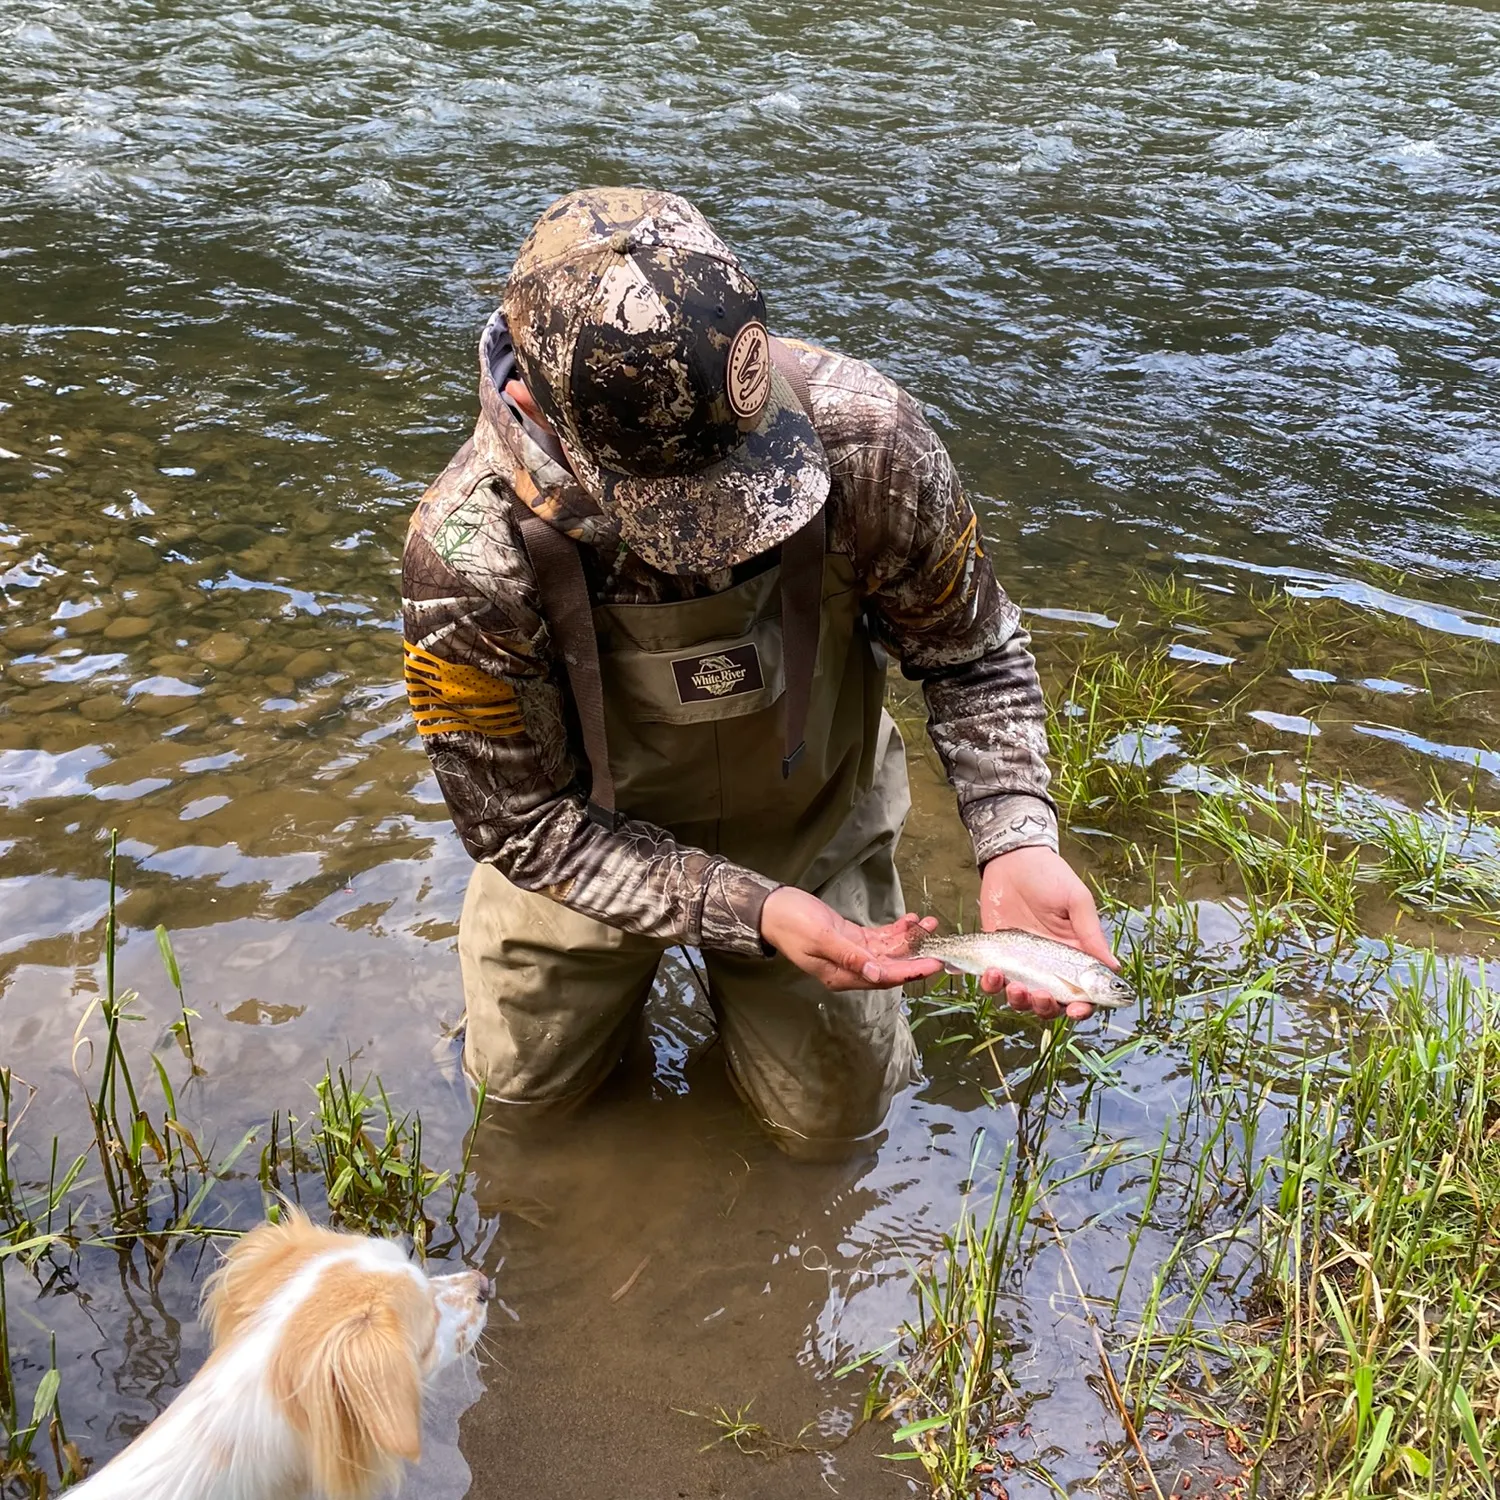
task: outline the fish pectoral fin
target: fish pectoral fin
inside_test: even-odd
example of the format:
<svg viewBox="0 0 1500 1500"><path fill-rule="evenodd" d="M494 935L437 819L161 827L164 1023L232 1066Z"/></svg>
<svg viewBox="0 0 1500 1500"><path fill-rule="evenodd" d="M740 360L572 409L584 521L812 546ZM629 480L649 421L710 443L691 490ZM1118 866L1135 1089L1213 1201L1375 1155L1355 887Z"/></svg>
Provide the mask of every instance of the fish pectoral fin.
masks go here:
<svg viewBox="0 0 1500 1500"><path fill-rule="evenodd" d="M1078 1003L1095 1004L1093 997L1079 985L1058 976L1049 987L1055 999L1065 1004Z"/></svg>

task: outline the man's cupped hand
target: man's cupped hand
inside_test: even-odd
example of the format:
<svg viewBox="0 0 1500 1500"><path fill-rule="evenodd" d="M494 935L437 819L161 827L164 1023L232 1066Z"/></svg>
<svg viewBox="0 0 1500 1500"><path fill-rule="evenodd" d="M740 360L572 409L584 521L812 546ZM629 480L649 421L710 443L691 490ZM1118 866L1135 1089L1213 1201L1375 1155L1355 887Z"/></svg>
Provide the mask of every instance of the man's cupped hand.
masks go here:
<svg viewBox="0 0 1500 1500"><path fill-rule="evenodd" d="M799 968L833 991L889 988L937 973L943 965L936 959L911 957L908 951L917 933L936 929L936 918L920 918L910 913L885 926L863 927L844 918L816 896L788 885L773 891L762 908L761 931L763 939Z"/></svg>
<svg viewBox="0 0 1500 1500"><path fill-rule="evenodd" d="M1046 847L1021 847L990 860L983 870L980 906L981 927L985 931L1020 929L1051 938L1080 950L1117 971L1120 967L1101 925L1093 894L1062 856ZM1042 988L1030 987L1012 980L996 969L981 977L981 987L987 994L1004 994L1009 1007L1049 1019L1065 1012L1071 1020L1082 1020L1093 1014L1093 1006L1080 1001L1067 1003Z"/></svg>

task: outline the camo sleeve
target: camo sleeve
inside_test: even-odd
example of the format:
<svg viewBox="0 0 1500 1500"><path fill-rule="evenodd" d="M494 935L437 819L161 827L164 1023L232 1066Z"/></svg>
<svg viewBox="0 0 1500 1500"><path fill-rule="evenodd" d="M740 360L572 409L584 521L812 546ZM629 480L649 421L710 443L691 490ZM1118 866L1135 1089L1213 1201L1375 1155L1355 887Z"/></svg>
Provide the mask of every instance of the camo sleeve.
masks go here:
<svg viewBox="0 0 1500 1500"><path fill-rule="evenodd" d="M774 883L721 857L679 843L656 825L629 821L613 832L588 819L530 567L505 501L482 485L458 503L419 506L404 550L402 587L407 691L415 721L458 833L473 859L491 863L513 883L615 927L674 943L757 956L767 951L759 935L760 910Z"/></svg>
<svg viewBox="0 0 1500 1500"><path fill-rule="evenodd" d="M1013 848L1036 845L1057 849L1057 816L1048 794L1046 711L1036 666L1017 608L1000 587L984 550L977 520L945 448L912 399L865 363L809 349L808 371L818 423L846 503L835 516L833 544L852 556L866 586L877 629L909 678L921 681L929 714L929 732L954 790L979 866Z"/></svg>

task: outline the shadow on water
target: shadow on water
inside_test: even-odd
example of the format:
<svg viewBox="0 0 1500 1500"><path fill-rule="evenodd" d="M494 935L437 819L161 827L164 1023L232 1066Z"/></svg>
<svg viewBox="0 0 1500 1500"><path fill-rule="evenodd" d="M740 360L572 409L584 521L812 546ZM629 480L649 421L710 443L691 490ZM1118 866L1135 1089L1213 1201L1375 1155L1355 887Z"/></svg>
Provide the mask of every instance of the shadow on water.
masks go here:
<svg viewBox="0 0 1500 1500"><path fill-rule="evenodd" d="M979 502L997 571L1025 607L1060 715L1055 745L1077 860L1137 913L1148 898L1148 809L1198 795L1213 776L1290 777L1306 749L1319 777L1429 817L1434 795L1495 806L1500 456L1490 429L1500 245L1491 221L1498 20L1492 5L1029 8L899 4L836 18L803 6L548 3L503 16L470 6L0 6L0 1058L36 1088L17 1169L45 1179L39 1144L77 1129L73 1029L102 982L105 833L121 829L121 982L143 992L151 1043L170 1014L151 928L169 924L199 1023L194 1115L225 1146L278 1109L303 1109L327 1061L379 1073L444 1166L461 1155L469 1107L450 1033L462 1010L452 941L467 868L407 719L397 680L398 559L407 511L472 421L473 345L520 235L549 198L583 180L656 180L694 195L763 281L776 324L873 358L927 402ZM990 1169L1015 1138L989 1062L924 1032L926 1078L900 1098L876 1157L841 1169L791 1166L762 1143L727 1091L686 969L663 971L644 1058L594 1108L542 1135L485 1134L477 1202L501 1215L488 1255L515 1321L496 1315L495 1364L439 1388L413 1494L549 1496L594 1487L677 1495L904 1494L922 1486L883 1425L860 1426L867 1374L835 1374L911 1316L910 1268L939 1249L969 1181L976 1129ZM210 1254L196 1248L152 1284L95 1249L53 1281L5 1272L21 1385L40 1378L54 1332L70 1436L91 1456L112 1453L159 1410L205 1353L193 1306ZM1122 1442L1057 1246L1029 1240L1004 1297L1007 1378L1030 1394L1010 1500L1089 1480ZM1190 1103L1195 1053L1125 1014L1079 1032L1091 1058L1150 1033L1106 1090L1076 1060L1061 1072L1052 1150L1086 1161L1098 1135L1149 1151ZM976 888L948 793L922 751L902 866L911 900L961 921ZM1127 1164L1055 1189L1089 1297L1114 1297L1141 1185ZM1196 708L1178 721L1131 700L1089 741L1067 686L1110 654L1182 675ZM1362 918L1465 957L1487 951L1487 929L1380 902L1361 885ZM1236 931L1246 914L1222 849L1194 877L1206 932ZM1288 1044L1330 1048L1347 1014L1298 991L1278 1018ZM1037 1033L1005 1032L1007 1069L1033 1065ZM1134 1267L1170 1252L1169 1223L1148 1228ZM243 1181L223 1212L253 1217L259 1190Z"/></svg>

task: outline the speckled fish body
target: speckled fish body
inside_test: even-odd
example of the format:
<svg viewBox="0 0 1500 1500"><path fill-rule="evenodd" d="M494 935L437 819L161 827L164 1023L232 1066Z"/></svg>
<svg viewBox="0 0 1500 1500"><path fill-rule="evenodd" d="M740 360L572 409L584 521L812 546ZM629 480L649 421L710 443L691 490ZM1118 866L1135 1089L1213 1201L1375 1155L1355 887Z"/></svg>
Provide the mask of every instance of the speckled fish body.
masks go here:
<svg viewBox="0 0 1500 1500"><path fill-rule="evenodd" d="M1119 1008L1135 999L1128 985L1101 962L1065 944L1020 929L939 936L930 934L912 945L914 956L938 958L949 971L980 975L993 969L1030 989L1044 990L1063 1003L1082 1001L1101 1008Z"/></svg>

